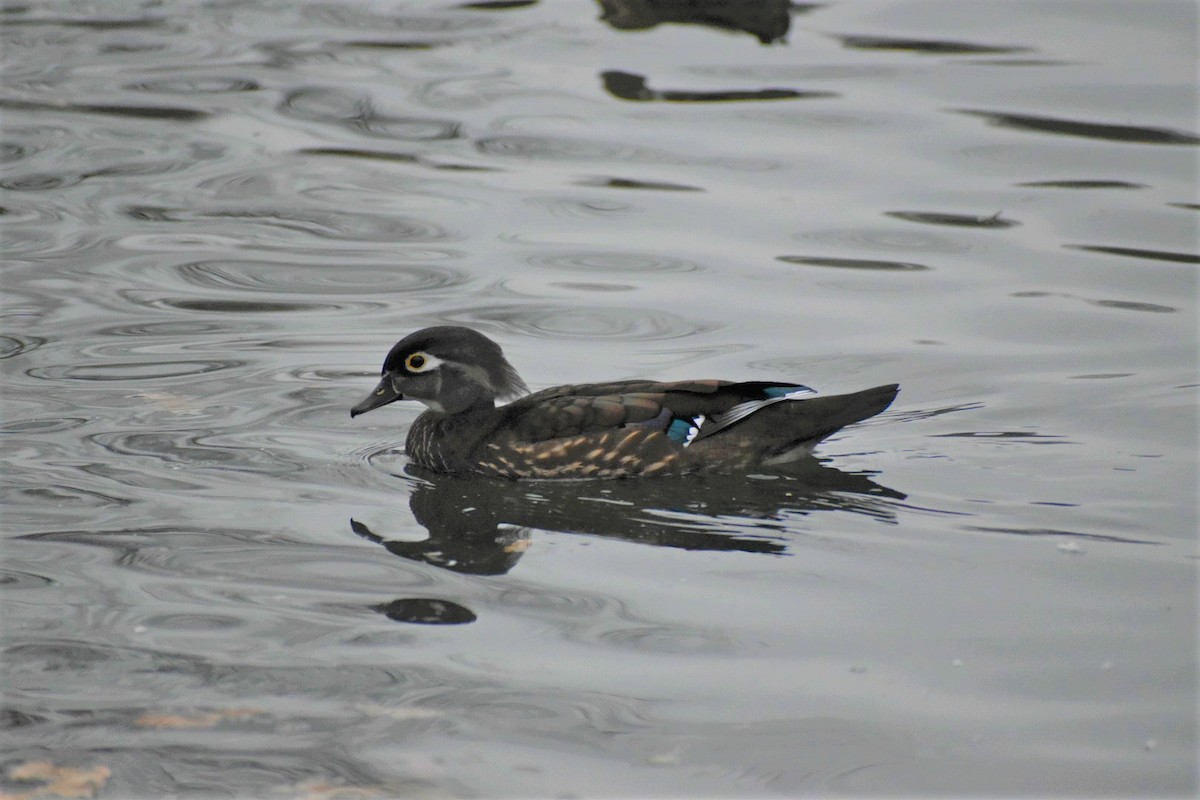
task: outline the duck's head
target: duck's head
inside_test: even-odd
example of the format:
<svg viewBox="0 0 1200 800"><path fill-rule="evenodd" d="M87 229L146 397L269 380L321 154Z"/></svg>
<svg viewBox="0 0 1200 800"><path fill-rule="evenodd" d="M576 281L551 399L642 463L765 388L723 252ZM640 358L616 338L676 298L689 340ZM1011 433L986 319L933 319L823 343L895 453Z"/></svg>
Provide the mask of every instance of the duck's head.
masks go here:
<svg viewBox="0 0 1200 800"><path fill-rule="evenodd" d="M438 326L419 330L399 341L388 354L383 364L381 380L371 394L350 410L352 417L398 400L417 400L437 413L454 414L484 403L491 405L495 400L518 396L529 391L497 344L474 330L457 326Z"/></svg>

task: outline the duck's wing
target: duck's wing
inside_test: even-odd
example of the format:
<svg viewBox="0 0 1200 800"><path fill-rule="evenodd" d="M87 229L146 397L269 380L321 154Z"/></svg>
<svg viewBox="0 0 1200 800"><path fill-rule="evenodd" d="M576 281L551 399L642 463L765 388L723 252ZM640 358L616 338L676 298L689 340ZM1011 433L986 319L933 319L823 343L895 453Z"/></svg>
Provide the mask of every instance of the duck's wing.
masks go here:
<svg viewBox="0 0 1200 800"><path fill-rule="evenodd" d="M608 383L565 385L547 389L521 399L502 409L507 419L507 425L527 441L535 442L638 426L669 434L683 445L685 437L679 433L681 423L703 427L705 436L731 425L768 405L813 393L810 388L797 384L705 380L670 382L633 380Z"/></svg>
<svg viewBox="0 0 1200 800"><path fill-rule="evenodd" d="M476 450L475 460L478 471L509 477L544 479L581 479L626 477L684 472L687 468L680 458L682 448L664 434L674 419L671 398L680 395L697 398L714 395L726 381L694 381L675 384L637 380L594 384L562 385L525 396L499 409L502 420L492 434Z"/></svg>

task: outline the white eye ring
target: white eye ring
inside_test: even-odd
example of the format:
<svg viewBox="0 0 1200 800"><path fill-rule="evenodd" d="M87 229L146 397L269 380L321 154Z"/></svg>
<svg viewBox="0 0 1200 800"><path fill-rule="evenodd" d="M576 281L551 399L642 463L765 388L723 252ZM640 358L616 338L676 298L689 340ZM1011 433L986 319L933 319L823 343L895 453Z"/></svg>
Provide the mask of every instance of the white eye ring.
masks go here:
<svg viewBox="0 0 1200 800"><path fill-rule="evenodd" d="M438 367L443 363L442 360L424 351L418 351L408 355L404 360L403 365L405 370L411 373L420 373L429 371Z"/></svg>

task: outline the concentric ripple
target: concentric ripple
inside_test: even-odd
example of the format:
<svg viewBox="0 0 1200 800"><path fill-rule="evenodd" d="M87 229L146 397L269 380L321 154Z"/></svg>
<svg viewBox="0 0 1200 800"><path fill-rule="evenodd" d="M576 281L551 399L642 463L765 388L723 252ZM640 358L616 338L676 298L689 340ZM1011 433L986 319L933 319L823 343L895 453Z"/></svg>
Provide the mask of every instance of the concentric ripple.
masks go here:
<svg viewBox="0 0 1200 800"><path fill-rule="evenodd" d="M837 246L847 246L892 251L935 253L962 253L972 250L972 244L953 240L923 231L913 231L888 228L849 228L821 230L801 234L796 237L802 240Z"/></svg>
<svg viewBox="0 0 1200 800"><path fill-rule="evenodd" d="M47 380L112 381L153 381L171 378L200 375L244 366L244 362L228 360L199 361L173 360L169 361L115 362L98 364L60 365L34 368L25 372L31 377Z"/></svg>
<svg viewBox="0 0 1200 800"><path fill-rule="evenodd" d="M639 341L681 338L715 330L718 325L689 320L669 312L649 309L572 306L521 306L481 308L449 317L462 324L482 323L498 324L541 338L564 338L585 340L612 339Z"/></svg>
<svg viewBox="0 0 1200 800"><path fill-rule="evenodd" d="M735 639L718 631L677 625L648 625L618 628L600 633L595 637L600 643L619 648L652 653L681 654L733 654L740 649Z"/></svg>
<svg viewBox="0 0 1200 800"><path fill-rule="evenodd" d="M10 358L34 350L47 342L43 337L12 334L0 334L0 360Z"/></svg>
<svg viewBox="0 0 1200 800"><path fill-rule="evenodd" d="M444 288L465 283L469 278L464 272L448 268L423 265L302 264L287 262L265 261L209 260L177 265L176 272L187 282L200 288L300 294L362 294L418 292Z"/></svg>
<svg viewBox="0 0 1200 800"><path fill-rule="evenodd" d="M256 91L262 88L258 82L250 78L228 77L179 77L148 80L131 83L125 87L130 90L183 95L229 93Z"/></svg>
<svg viewBox="0 0 1200 800"><path fill-rule="evenodd" d="M117 432L97 434L86 438L108 452L119 455L142 456L156 458L165 463L187 465L194 468L205 468L236 472L276 475L304 472L308 465L296 458L262 448L228 441L227 437L210 430L195 431Z"/></svg>
<svg viewBox="0 0 1200 800"><path fill-rule="evenodd" d="M688 158L667 151L614 142L516 134L485 137L475 141L478 151L489 155L547 161L580 161L592 163L617 162L624 164L652 164L665 165L694 164L743 171L763 171L776 168L776 162L765 159L737 158Z"/></svg>
<svg viewBox="0 0 1200 800"><path fill-rule="evenodd" d="M700 272L708 269L696 262L669 255L645 252L633 252L580 251L574 252L533 255L526 262L533 266L574 272L663 273L681 273Z"/></svg>
<svg viewBox="0 0 1200 800"><path fill-rule="evenodd" d="M368 96L339 89L320 87L305 87L289 93L277 108L282 115L298 119L339 125L360 133L375 137L406 141L433 141L459 138L461 124L452 120L390 115L380 112Z"/></svg>
<svg viewBox="0 0 1200 800"><path fill-rule="evenodd" d="M121 299L134 305L157 309L249 315L295 312L331 312L340 313L353 311L360 312L385 307L383 303L360 302L291 302L266 299L246 300L226 298L164 296L160 294L129 290L116 293Z"/></svg>
<svg viewBox="0 0 1200 800"><path fill-rule="evenodd" d="M222 231L227 231L229 225L242 224L277 231L299 232L321 239L378 242L429 242L450 239L452 234L433 222L415 218L313 208L229 207L190 208L139 204L126 207L123 212L130 218L143 223L218 223Z"/></svg>

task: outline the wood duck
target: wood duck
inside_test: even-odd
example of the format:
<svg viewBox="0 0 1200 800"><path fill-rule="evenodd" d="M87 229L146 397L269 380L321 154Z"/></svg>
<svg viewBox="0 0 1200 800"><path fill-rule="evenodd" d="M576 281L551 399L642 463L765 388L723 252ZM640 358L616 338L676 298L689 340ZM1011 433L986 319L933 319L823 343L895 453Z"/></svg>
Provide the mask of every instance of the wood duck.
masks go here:
<svg viewBox="0 0 1200 800"><path fill-rule="evenodd" d="M352 417L398 400L416 400L428 406L408 430L405 449L413 463L440 473L476 473L515 479L589 479L676 475L698 471L730 472L785 464L807 457L817 443L849 424L874 416L890 406L899 389L895 383L844 395L820 397L809 387L792 383L701 380L670 382L635 380L557 386L531 394L497 344L471 328L438 325L417 331L396 343L383 362L381 380L371 394L350 410ZM497 407L495 400L510 398L514 401Z"/></svg>

